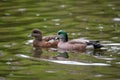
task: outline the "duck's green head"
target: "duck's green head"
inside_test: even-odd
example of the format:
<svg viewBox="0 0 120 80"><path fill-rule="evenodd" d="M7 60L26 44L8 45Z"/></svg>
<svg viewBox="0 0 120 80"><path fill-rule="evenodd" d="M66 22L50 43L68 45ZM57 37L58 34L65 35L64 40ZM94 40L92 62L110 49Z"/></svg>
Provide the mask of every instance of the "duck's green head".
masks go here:
<svg viewBox="0 0 120 80"><path fill-rule="evenodd" d="M67 42L68 40L68 36L66 32L62 30L59 30L57 34L59 37L63 42Z"/></svg>

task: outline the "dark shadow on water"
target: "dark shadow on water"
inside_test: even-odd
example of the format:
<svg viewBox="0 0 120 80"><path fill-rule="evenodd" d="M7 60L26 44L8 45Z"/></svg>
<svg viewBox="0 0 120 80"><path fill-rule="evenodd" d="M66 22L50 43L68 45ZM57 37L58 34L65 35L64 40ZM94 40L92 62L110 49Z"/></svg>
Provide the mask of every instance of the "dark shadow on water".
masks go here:
<svg viewBox="0 0 120 80"><path fill-rule="evenodd" d="M93 50L93 55L98 56L100 56L104 54L105 50L99 49L95 49L97 50Z"/></svg>
<svg viewBox="0 0 120 80"><path fill-rule="evenodd" d="M76 51L73 50L72 52L68 51L61 50L55 51L50 51L47 49L39 48L37 48L33 50L32 57L37 58L43 59L54 60L69 60L70 56L73 56L68 54L71 54L69 53L74 54L79 54L77 55L82 54L87 54L96 56L100 56L104 55L105 51L106 50L98 49L89 50L86 52L87 51L82 52L84 51L78 51L74 50ZM42 50L46 50L48 52L45 56L44 54L44 51ZM55 54L53 57L53 53L51 52L55 52Z"/></svg>
<svg viewBox="0 0 120 80"><path fill-rule="evenodd" d="M33 51L32 56L38 58L40 58L42 54L43 53L41 48L35 48Z"/></svg>
<svg viewBox="0 0 120 80"><path fill-rule="evenodd" d="M36 48L33 50L32 57L39 58L49 59L58 60L65 60L63 59L67 60L65 59L69 58L69 56L67 52L56 52L56 55L54 56L50 55L44 56L41 55L44 54L43 50L42 48ZM48 52L52 52L52 51L47 50L49 49L44 49L45 50ZM50 53L48 53L48 54L49 54Z"/></svg>
<svg viewBox="0 0 120 80"><path fill-rule="evenodd" d="M59 57L69 58L69 56L67 52L63 52L65 53L59 53L58 52L57 57Z"/></svg>

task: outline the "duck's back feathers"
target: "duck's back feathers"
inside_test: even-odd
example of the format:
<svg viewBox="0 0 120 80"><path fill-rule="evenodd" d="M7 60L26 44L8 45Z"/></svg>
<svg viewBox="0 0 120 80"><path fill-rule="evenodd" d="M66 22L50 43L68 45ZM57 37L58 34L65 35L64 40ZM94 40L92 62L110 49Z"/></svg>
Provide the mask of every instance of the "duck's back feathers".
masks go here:
<svg viewBox="0 0 120 80"><path fill-rule="evenodd" d="M77 38L79 39L74 39L69 41L69 43L73 43L74 45L74 43L83 44L81 43L88 45L93 45L94 49L100 48L104 46L100 44L100 41L96 40L88 40L81 38Z"/></svg>
<svg viewBox="0 0 120 80"><path fill-rule="evenodd" d="M73 39L68 42L70 43L74 43L72 44L76 43L81 44L85 44L90 41L82 38L77 38L79 39Z"/></svg>
<svg viewBox="0 0 120 80"><path fill-rule="evenodd" d="M58 44L58 48L65 50L81 50L81 51L86 49L86 44L81 43L83 44L76 42L71 42L73 43L69 42L59 42Z"/></svg>
<svg viewBox="0 0 120 80"><path fill-rule="evenodd" d="M51 35L53 36L44 36L42 39L46 41L55 40L57 36L55 35Z"/></svg>
<svg viewBox="0 0 120 80"><path fill-rule="evenodd" d="M41 31L39 29L35 29L31 32L33 33L31 34L34 38L33 42L33 46L36 48L40 47L43 48L51 48L49 47L56 48L58 43L58 42L59 41L55 40L56 36L51 36L41 37L43 36Z"/></svg>
<svg viewBox="0 0 120 80"><path fill-rule="evenodd" d="M40 47L41 48L50 48L51 47L56 48L58 43L59 42L51 42L53 43L49 42L48 42L44 40L40 41L34 40L33 42L33 46L36 48Z"/></svg>

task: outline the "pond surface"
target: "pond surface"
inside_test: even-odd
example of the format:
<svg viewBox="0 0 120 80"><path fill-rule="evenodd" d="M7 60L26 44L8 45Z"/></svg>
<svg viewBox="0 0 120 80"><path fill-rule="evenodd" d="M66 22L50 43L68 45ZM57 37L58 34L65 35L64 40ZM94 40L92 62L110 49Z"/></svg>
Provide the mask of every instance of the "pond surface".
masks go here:
<svg viewBox="0 0 120 80"><path fill-rule="evenodd" d="M59 80L57 79L64 80L120 80L120 0L1 0L0 3L0 80ZM79 38L83 38L93 40L99 40L106 46L100 50L87 50L84 52L80 52L76 53L70 52L62 54L67 56L57 61L56 55L62 55L56 51L51 50L47 51L43 49L44 50L38 50L36 55L31 44L26 44L28 40L34 39L28 36L34 28L38 28L42 31L44 36L54 35L60 30L64 30L68 33L69 39Z"/></svg>

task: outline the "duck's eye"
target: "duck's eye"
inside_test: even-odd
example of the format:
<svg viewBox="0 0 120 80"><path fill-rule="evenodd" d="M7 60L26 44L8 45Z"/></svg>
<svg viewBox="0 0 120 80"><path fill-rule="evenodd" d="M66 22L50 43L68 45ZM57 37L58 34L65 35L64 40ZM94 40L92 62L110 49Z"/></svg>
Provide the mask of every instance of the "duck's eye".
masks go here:
<svg viewBox="0 0 120 80"><path fill-rule="evenodd" d="M58 36L59 35L62 33L58 32Z"/></svg>

